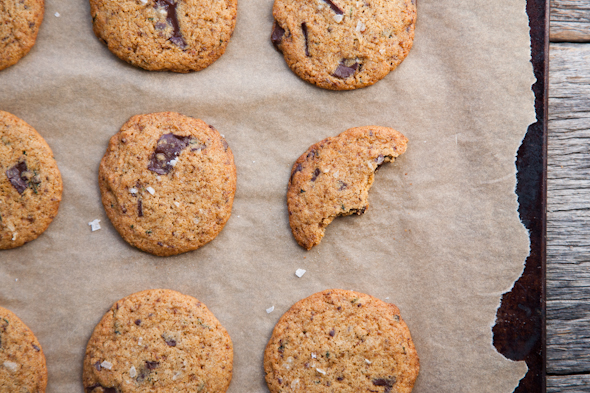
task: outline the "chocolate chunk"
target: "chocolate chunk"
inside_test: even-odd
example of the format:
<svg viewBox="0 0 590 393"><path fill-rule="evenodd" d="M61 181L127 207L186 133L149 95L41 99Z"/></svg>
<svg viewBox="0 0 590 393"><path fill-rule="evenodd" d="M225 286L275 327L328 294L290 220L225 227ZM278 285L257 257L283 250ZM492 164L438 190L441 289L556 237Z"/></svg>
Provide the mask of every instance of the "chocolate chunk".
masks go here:
<svg viewBox="0 0 590 393"><path fill-rule="evenodd" d="M359 64L355 62L354 64L350 66L346 66L344 61L341 61L339 65L335 71L332 75L333 76L341 79L345 79L353 75L356 71L359 65Z"/></svg>
<svg viewBox="0 0 590 393"><path fill-rule="evenodd" d="M376 386L385 386L384 393L389 393L396 382L396 377L390 377L390 379L381 378L377 379L373 379L372 383Z"/></svg>
<svg viewBox="0 0 590 393"><path fill-rule="evenodd" d="M101 368L101 363L100 361L96 361L98 362L94 363L94 367L95 367L97 371L101 371L102 367Z"/></svg>
<svg viewBox="0 0 590 393"><path fill-rule="evenodd" d="M340 7L330 0L324 0L324 2L326 2L335 13L340 15L344 14L344 12Z"/></svg>
<svg viewBox="0 0 590 393"><path fill-rule="evenodd" d="M335 336L335 329L332 329L329 333L330 336L333 337Z"/></svg>
<svg viewBox="0 0 590 393"><path fill-rule="evenodd" d="M25 159L16 164L5 172L5 173L9 180L12 186L21 194L28 188L29 184L27 177L22 174L29 171L28 170Z"/></svg>
<svg viewBox="0 0 590 393"><path fill-rule="evenodd" d="M141 320L140 319L136 319L134 323L138 326L141 324Z"/></svg>
<svg viewBox="0 0 590 393"><path fill-rule="evenodd" d="M168 39L173 43L178 46L182 49L186 49L187 45L183 38L181 34L177 16L176 8L179 0L156 0L156 7L162 7L167 11L166 21L172 26L173 30L172 36Z"/></svg>
<svg viewBox="0 0 590 393"><path fill-rule="evenodd" d="M339 191L342 191L347 188L347 183L344 182L339 180L338 183L340 184L339 187Z"/></svg>
<svg viewBox="0 0 590 393"><path fill-rule="evenodd" d="M308 36L307 27L305 22L304 21L301 25L301 26L305 41L305 53L307 57L310 57L308 42Z"/></svg>
<svg viewBox="0 0 590 393"><path fill-rule="evenodd" d="M99 384L97 384L87 387L85 387L85 391L88 393L93 393L96 388L101 388L103 392L104 393L119 393L119 390L113 387L106 387Z"/></svg>
<svg viewBox="0 0 590 393"><path fill-rule="evenodd" d="M148 164L148 169L156 173L161 175L169 173L174 168L169 162L173 160L188 146L191 138L187 137L177 136L171 133L160 136L155 151L152 155Z"/></svg>
<svg viewBox="0 0 590 393"><path fill-rule="evenodd" d="M277 50L281 51L279 47L279 46L282 42L283 37L285 33L285 30L278 24L276 20L275 20L273 24L273 26L271 36L271 41Z"/></svg>
<svg viewBox="0 0 590 393"><path fill-rule="evenodd" d="M345 378L341 376L337 377L338 382L339 381L341 381Z"/></svg>
<svg viewBox="0 0 590 393"><path fill-rule="evenodd" d="M39 347L34 344L32 344L32 346L35 350L35 351L39 352L41 350L40 347Z"/></svg>
<svg viewBox="0 0 590 393"><path fill-rule="evenodd" d="M143 216L142 199L139 199L138 202L138 215L139 217L143 217Z"/></svg>
<svg viewBox="0 0 590 393"><path fill-rule="evenodd" d="M147 369L152 370L156 369L159 365L159 362L155 361L147 361L145 362Z"/></svg>
<svg viewBox="0 0 590 393"><path fill-rule="evenodd" d="M313 149L307 154L306 159L313 159L313 158L318 156L318 152L314 149Z"/></svg>
<svg viewBox="0 0 590 393"><path fill-rule="evenodd" d="M225 151L227 151L228 147L229 147L225 139L222 138L222 144L224 148Z"/></svg>
<svg viewBox="0 0 590 393"><path fill-rule="evenodd" d="M319 168L316 168L311 179L311 181L315 181L319 175L320 173L320 172Z"/></svg>
<svg viewBox="0 0 590 393"><path fill-rule="evenodd" d="M295 173L299 172L303 169L302 168L301 164L298 164L296 168L293 171L291 175L290 182L292 183Z"/></svg>

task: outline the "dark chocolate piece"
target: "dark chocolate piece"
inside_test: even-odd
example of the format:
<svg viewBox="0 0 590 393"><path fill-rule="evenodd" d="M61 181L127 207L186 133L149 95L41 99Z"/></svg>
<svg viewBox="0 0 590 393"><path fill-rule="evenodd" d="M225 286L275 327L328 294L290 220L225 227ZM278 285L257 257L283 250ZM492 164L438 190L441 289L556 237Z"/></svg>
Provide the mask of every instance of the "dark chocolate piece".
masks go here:
<svg viewBox="0 0 590 393"><path fill-rule="evenodd" d="M177 16L176 8L179 0L156 0L156 4L158 7L162 7L167 11L166 21L172 26L173 30L172 36L168 39L173 43L178 46L182 49L186 49L187 45L183 38L181 34Z"/></svg>
<svg viewBox="0 0 590 393"><path fill-rule="evenodd" d="M336 14L340 15L344 14L344 11L337 5L332 1L330 0L322 0L327 3L330 7Z"/></svg>
<svg viewBox="0 0 590 393"><path fill-rule="evenodd" d="M155 151L152 155L148 164L148 169L161 175L169 173L174 167L169 163L176 158L189 144L191 137L187 137L177 136L171 133L160 136Z"/></svg>
<svg viewBox="0 0 590 393"><path fill-rule="evenodd" d="M307 26L305 22L304 21L301 25L301 26L305 41L305 55L308 57L310 57L308 42L308 35Z"/></svg>
<svg viewBox="0 0 590 393"><path fill-rule="evenodd" d="M141 320L139 319L135 320L134 322L138 327L141 323Z"/></svg>
<svg viewBox="0 0 590 393"><path fill-rule="evenodd" d="M150 370L156 369L159 365L159 362L157 361L146 361L145 363L147 368Z"/></svg>
<svg viewBox="0 0 590 393"><path fill-rule="evenodd" d="M119 390L113 387L106 387L99 384L96 384L89 387L86 387L85 389L87 393L93 393L93 391L97 388L102 388L103 393L119 393Z"/></svg>
<svg viewBox="0 0 590 393"><path fill-rule="evenodd" d="M28 171L27 165L25 160L23 160L6 171L5 173L9 180L12 186L21 194L28 188L29 184L28 179L22 174Z"/></svg>
<svg viewBox="0 0 590 393"><path fill-rule="evenodd" d="M162 337L168 346L175 347L177 343L174 339L170 337L165 334L162 334Z"/></svg>
<svg viewBox="0 0 590 393"><path fill-rule="evenodd" d="M333 337L335 336L335 329L332 329L329 333L330 336Z"/></svg>
<svg viewBox="0 0 590 393"><path fill-rule="evenodd" d="M332 75L333 76L341 79L345 79L353 75L356 71L359 65L359 64L355 62L354 64L350 66L346 66L344 62L345 61L341 61L338 67Z"/></svg>
<svg viewBox="0 0 590 393"><path fill-rule="evenodd" d="M320 172L319 168L316 168L311 179L311 181L315 181L319 175L320 173Z"/></svg>
<svg viewBox="0 0 590 393"><path fill-rule="evenodd" d="M280 51L279 46L282 42L283 37L285 33L285 31L275 20L273 24L273 26L271 36L271 41L275 47L276 49Z"/></svg>
<svg viewBox="0 0 590 393"><path fill-rule="evenodd" d="M143 217L143 216L142 199L138 199L138 215L139 217Z"/></svg>
<svg viewBox="0 0 590 393"><path fill-rule="evenodd" d="M390 377L390 379L381 378L372 380L373 385L378 386L385 386L384 393L389 393L396 382L396 377Z"/></svg>
<svg viewBox="0 0 590 393"><path fill-rule="evenodd" d="M294 176L296 173L301 171L302 169L302 165L300 164L298 164L296 168L293 171L291 175L291 177L290 182L292 183Z"/></svg>

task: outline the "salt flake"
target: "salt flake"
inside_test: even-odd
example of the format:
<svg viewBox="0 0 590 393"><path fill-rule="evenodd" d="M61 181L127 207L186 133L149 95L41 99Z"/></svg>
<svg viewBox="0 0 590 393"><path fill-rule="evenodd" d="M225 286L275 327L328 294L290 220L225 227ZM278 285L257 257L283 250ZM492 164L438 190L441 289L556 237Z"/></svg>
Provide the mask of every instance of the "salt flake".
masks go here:
<svg viewBox="0 0 590 393"><path fill-rule="evenodd" d="M99 365L103 368L108 369L106 370L111 370L113 365L112 363L105 360L106 361L104 361Z"/></svg>
<svg viewBox="0 0 590 393"><path fill-rule="evenodd" d="M142 0L140 1L144 4L147 4L149 2L146 0Z"/></svg>
<svg viewBox="0 0 590 393"><path fill-rule="evenodd" d="M151 186L147 186L149 187L146 187L146 190L152 195L156 194L155 193L155 191Z"/></svg>
<svg viewBox="0 0 590 393"><path fill-rule="evenodd" d="M55 17L60 17L61 16L59 12L55 12L54 16L55 14Z"/></svg>
<svg viewBox="0 0 590 393"><path fill-rule="evenodd" d="M356 26L356 31L363 32L366 30L366 26L363 22L359 21L358 22Z"/></svg>
<svg viewBox="0 0 590 393"><path fill-rule="evenodd" d="M17 371L18 365L19 364L9 361L5 361L3 364L6 368L13 372Z"/></svg>
<svg viewBox="0 0 590 393"><path fill-rule="evenodd" d="M180 203L175 201L174 202L175 206L178 207L180 206Z"/></svg>
<svg viewBox="0 0 590 393"><path fill-rule="evenodd" d="M324 375L326 375L326 372L324 370L317 368L316 367L316 371Z"/></svg>
<svg viewBox="0 0 590 393"><path fill-rule="evenodd" d="M91 228L92 232L96 231L100 229L101 229L101 227L99 223L102 220L96 219L92 221L87 224L91 226Z"/></svg>
<svg viewBox="0 0 590 393"><path fill-rule="evenodd" d="M172 379L173 381L178 379L181 375L181 372L176 372L173 377Z"/></svg>
<svg viewBox="0 0 590 393"><path fill-rule="evenodd" d="M273 312L274 310L274 306L270 306L272 307L266 309L266 312L269 313Z"/></svg>
<svg viewBox="0 0 590 393"><path fill-rule="evenodd" d="M311 357L315 359L316 358L316 354L315 353L311 353Z"/></svg>
<svg viewBox="0 0 590 393"><path fill-rule="evenodd" d="M131 194L136 194L138 193L138 189L136 188L130 188L129 191Z"/></svg>
<svg viewBox="0 0 590 393"><path fill-rule="evenodd" d="M297 269L295 273L297 277L301 278L306 272L306 270L302 269Z"/></svg>
<svg viewBox="0 0 590 393"><path fill-rule="evenodd" d="M333 16L333 19L338 23L342 22L344 16L342 14L338 14Z"/></svg>
<svg viewBox="0 0 590 393"><path fill-rule="evenodd" d="M178 162L178 158L176 158L174 159L169 162L170 165L174 167L177 163Z"/></svg>
<svg viewBox="0 0 590 393"><path fill-rule="evenodd" d="M367 359L365 359L365 361L367 364L371 364L372 362Z"/></svg>
<svg viewBox="0 0 590 393"><path fill-rule="evenodd" d="M12 241L15 241L17 236L17 232L13 232Z"/></svg>
<svg viewBox="0 0 590 393"><path fill-rule="evenodd" d="M129 375L132 379L133 378L137 375L136 368L133 366L132 366L129 371Z"/></svg>

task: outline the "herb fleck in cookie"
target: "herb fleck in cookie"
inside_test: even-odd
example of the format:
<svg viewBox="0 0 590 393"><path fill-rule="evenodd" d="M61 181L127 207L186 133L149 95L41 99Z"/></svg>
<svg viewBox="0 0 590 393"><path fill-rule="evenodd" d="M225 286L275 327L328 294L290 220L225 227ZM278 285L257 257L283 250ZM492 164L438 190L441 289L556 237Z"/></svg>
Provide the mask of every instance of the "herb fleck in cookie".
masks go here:
<svg viewBox="0 0 590 393"><path fill-rule="evenodd" d="M288 186L287 199L290 225L294 236L299 244L309 250L323 238L326 227L338 216L364 213L368 207L368 192L374 180L374 174L383 163L392 161L406 150L407 140L402 134L390 128L374 126L350 128L336 137L331 137L313 145L298 159L293 166Z"/></svg>
<svg viewBox="0 0 590 393"><path fill-rule="evenodd" d="M332 289L317 293L298 302L280 318L267 345L264 357L264 365L267 385L272 393L298 391L311 392L353 392L410 393L419 372L419 359L408 329L401 317L397 307L365 294L337 289Z"/></svg>
<svg viewBox="0 0 590 393"><path fill-rule="evenodd" d="M99 182L104 207L109 218L122 237L133 246L153 254L162 256L173 255L197 249L215 238L230 217L236 186L236 170L231 150L225 140L216 129L200 120L172 112L166 112L133 116L111 140L100 165Z"/></svg>
<svg viewBox="0 0 590 393"><path fill-rule="evenodd" d="M6 0L0 2L0 70L4 69L16 63L29 52L35 42L41 24L43 19L44 9L44 0Z"/></svg>
<svg viewBox="0 0 590 393"><path fill-rule="evenodd" d="M94 31L97 37L107 45L110 51L122 59L136 66L149 70L164 70L178 72L198 71L210 65L224 53L235 26L237 7L237 0L90 0L91 12Z"/></svg>
<svg viewBox="0 0 590 393"><path fill-rule="evenodd" d="M32 332L15 314L8 310L0 307L0 392L4 393L15 392L27 392L44 393L47 385L47 373L45 357L40 344Z"/></svg>
<svg viewBox="0 0 590 393"><path fill-rule="evenodd" d="M157 289L135 293L116 302L97 325L87 345L83 369L83 384L86 393L183 392L226 392L232 378L233 348L231 340L227 332L206 306L194 298L171 290Z"/></svg>
<svg viewBox="0 0 590 393"><path fill-rule="evenodd" d="M412 47L416 17L416 7L413 0L275 0L273 11L274 21L271 39L276 48L282 52L289 67L301 78L322 88L334 90L349 90L371 85L384 77L404 60Z"/></svg>
<svg viewBox="0 0 590 393"><path fill-rule="evenodd" d="M62 183L61 176L51 150L43 138L28 124L12 114L0 110L0 249L8 249L17 247L35 239L44 232L57 214L62 194Z"/></svg>

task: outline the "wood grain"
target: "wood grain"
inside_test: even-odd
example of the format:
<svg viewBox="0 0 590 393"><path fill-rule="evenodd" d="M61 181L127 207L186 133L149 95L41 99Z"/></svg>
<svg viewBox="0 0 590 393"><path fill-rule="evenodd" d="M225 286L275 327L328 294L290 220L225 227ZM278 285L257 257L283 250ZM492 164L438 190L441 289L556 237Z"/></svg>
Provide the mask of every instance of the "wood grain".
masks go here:
<svg viewBox="0 0 590 393"><path fill-rule="evenodd" d="M565 374L547 377L547 392L590 392L590 374L590 360L590 56L590 44L550 44L549 105L547 247L547 374ZM590 1L577 0L577 3L586 3L590 12ZM563 4L575 1L558 1Z"/></svg>
<svg viewBox="0 0 590 393"><path fill-rule="evenodd" d="M551 8L550 19L550 40L556 42L590 42L590 0L551 0L550 4Z"/></svg>

